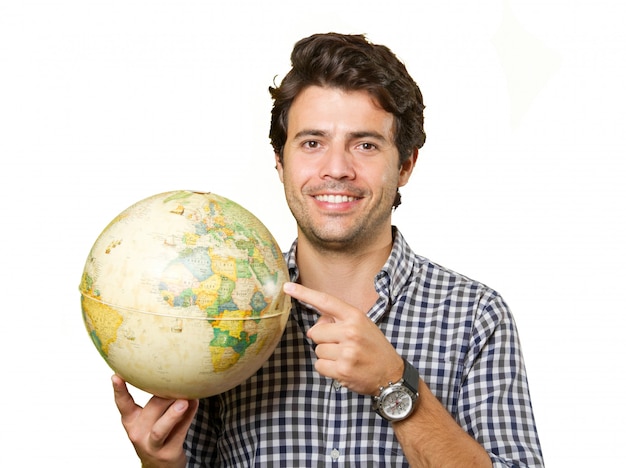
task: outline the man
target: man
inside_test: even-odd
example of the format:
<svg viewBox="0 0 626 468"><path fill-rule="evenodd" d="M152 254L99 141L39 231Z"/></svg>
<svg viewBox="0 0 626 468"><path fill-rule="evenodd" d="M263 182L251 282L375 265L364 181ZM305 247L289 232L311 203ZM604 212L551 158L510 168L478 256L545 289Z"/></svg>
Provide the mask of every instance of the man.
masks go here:
<svg viewBox="0 0 626 468"><path fill-rule="evenodd" d="M402 63L384 46L370 44L363 36L324 34L303 39L294 46L291 69L278 88L270 88L274 102L270 133L278 172L289 206L298 224L298 237L287 256L292 282L285 285L285 292L294 298L292 313L284 334L272 357L254 376L233 390L199 401L151 399L143 409L135 404L118 375L113 377L115 397L125 427L144 466L353 466L542 466L542 456L531 407L523 361L513 318L501 297L491 289L414 254L398 230L391 223L391 211L400 204L398 189L408 182L424 140L422 95Z"/></svg>

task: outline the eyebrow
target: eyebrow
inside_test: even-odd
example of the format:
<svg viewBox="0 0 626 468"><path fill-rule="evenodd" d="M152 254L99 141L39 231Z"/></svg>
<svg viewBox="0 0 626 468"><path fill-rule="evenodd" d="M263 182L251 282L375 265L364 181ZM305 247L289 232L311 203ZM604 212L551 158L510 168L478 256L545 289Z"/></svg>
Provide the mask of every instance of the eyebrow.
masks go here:
<svg viewBox="0 0 626 468"><path fill-rule="evenodd" d="M298 139L309 136L327 136L328 134L329 133L321 130L307 129L305 129L298 132L298 133L294 135L294 139Z"/></svg>
<svg viewBox="0 0 626 468"><path fill-rule="evenodd" d="M349 132L347 136L349 140L359 139L364 138L371 138L383 142L388 142L387 138L379 132L371 131L357 131L353 132ZM305 129L298 132L294 137L294 139L298 139L303 138L309 136L314 136L325 137L329 135L326 131L314 129Z"/></svg>

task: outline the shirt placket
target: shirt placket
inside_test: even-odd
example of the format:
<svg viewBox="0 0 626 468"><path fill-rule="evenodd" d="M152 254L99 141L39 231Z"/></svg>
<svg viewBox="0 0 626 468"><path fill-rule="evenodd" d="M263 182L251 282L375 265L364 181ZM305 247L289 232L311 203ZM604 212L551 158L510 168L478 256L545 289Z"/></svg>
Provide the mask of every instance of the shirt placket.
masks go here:
<svg viewBox="0 0 626 468"><path fill-rule="evenodd" d="M347 391L338 381L332 380L329 385L328 394L328 403L326 460L334 466L340 466L345 464L347 427L349 415L347 409Z"/></svg>

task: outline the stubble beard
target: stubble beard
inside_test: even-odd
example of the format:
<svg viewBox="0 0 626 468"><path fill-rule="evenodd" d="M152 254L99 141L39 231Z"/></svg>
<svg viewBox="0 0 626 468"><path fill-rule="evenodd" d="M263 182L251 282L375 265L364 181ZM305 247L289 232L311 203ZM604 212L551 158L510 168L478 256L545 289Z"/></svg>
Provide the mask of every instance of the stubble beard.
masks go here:
<svg viewBox="0 0 626 468"><path fill-rule="evenodd" d="M395 199L395 190L384 194L382 198L374 208L351 221L350 225L345 225L340 218L350 216L341 214L329 215L330 221L327 225L319 225L311 222L311 218L306 207L287 198L290 209L297 223L300 235L304 236L313 247L320 252L348 254L361 252L370 245L373 239L380 234L380 230L389 227L393 203Z"/></svg>

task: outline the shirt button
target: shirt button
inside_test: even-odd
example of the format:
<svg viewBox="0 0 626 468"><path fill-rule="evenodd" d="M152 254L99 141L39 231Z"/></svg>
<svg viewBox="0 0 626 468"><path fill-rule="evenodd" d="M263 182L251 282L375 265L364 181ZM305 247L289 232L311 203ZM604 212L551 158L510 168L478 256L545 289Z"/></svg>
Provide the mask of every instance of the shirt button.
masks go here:
<svg viewBox="0 0 626 468"><path fill-rule="evenodd" d="M333 386L336 391L339 391L342 387L341 383L339 381L335 380L333 380Z"/></svg>
<svg viewBox="0 0 626 468"><path fill-rule="evenodd" d="M340 453L338 449L337 450L336 448L331 450L331 457L333 461L337 461L340 456Z"/></svg>

